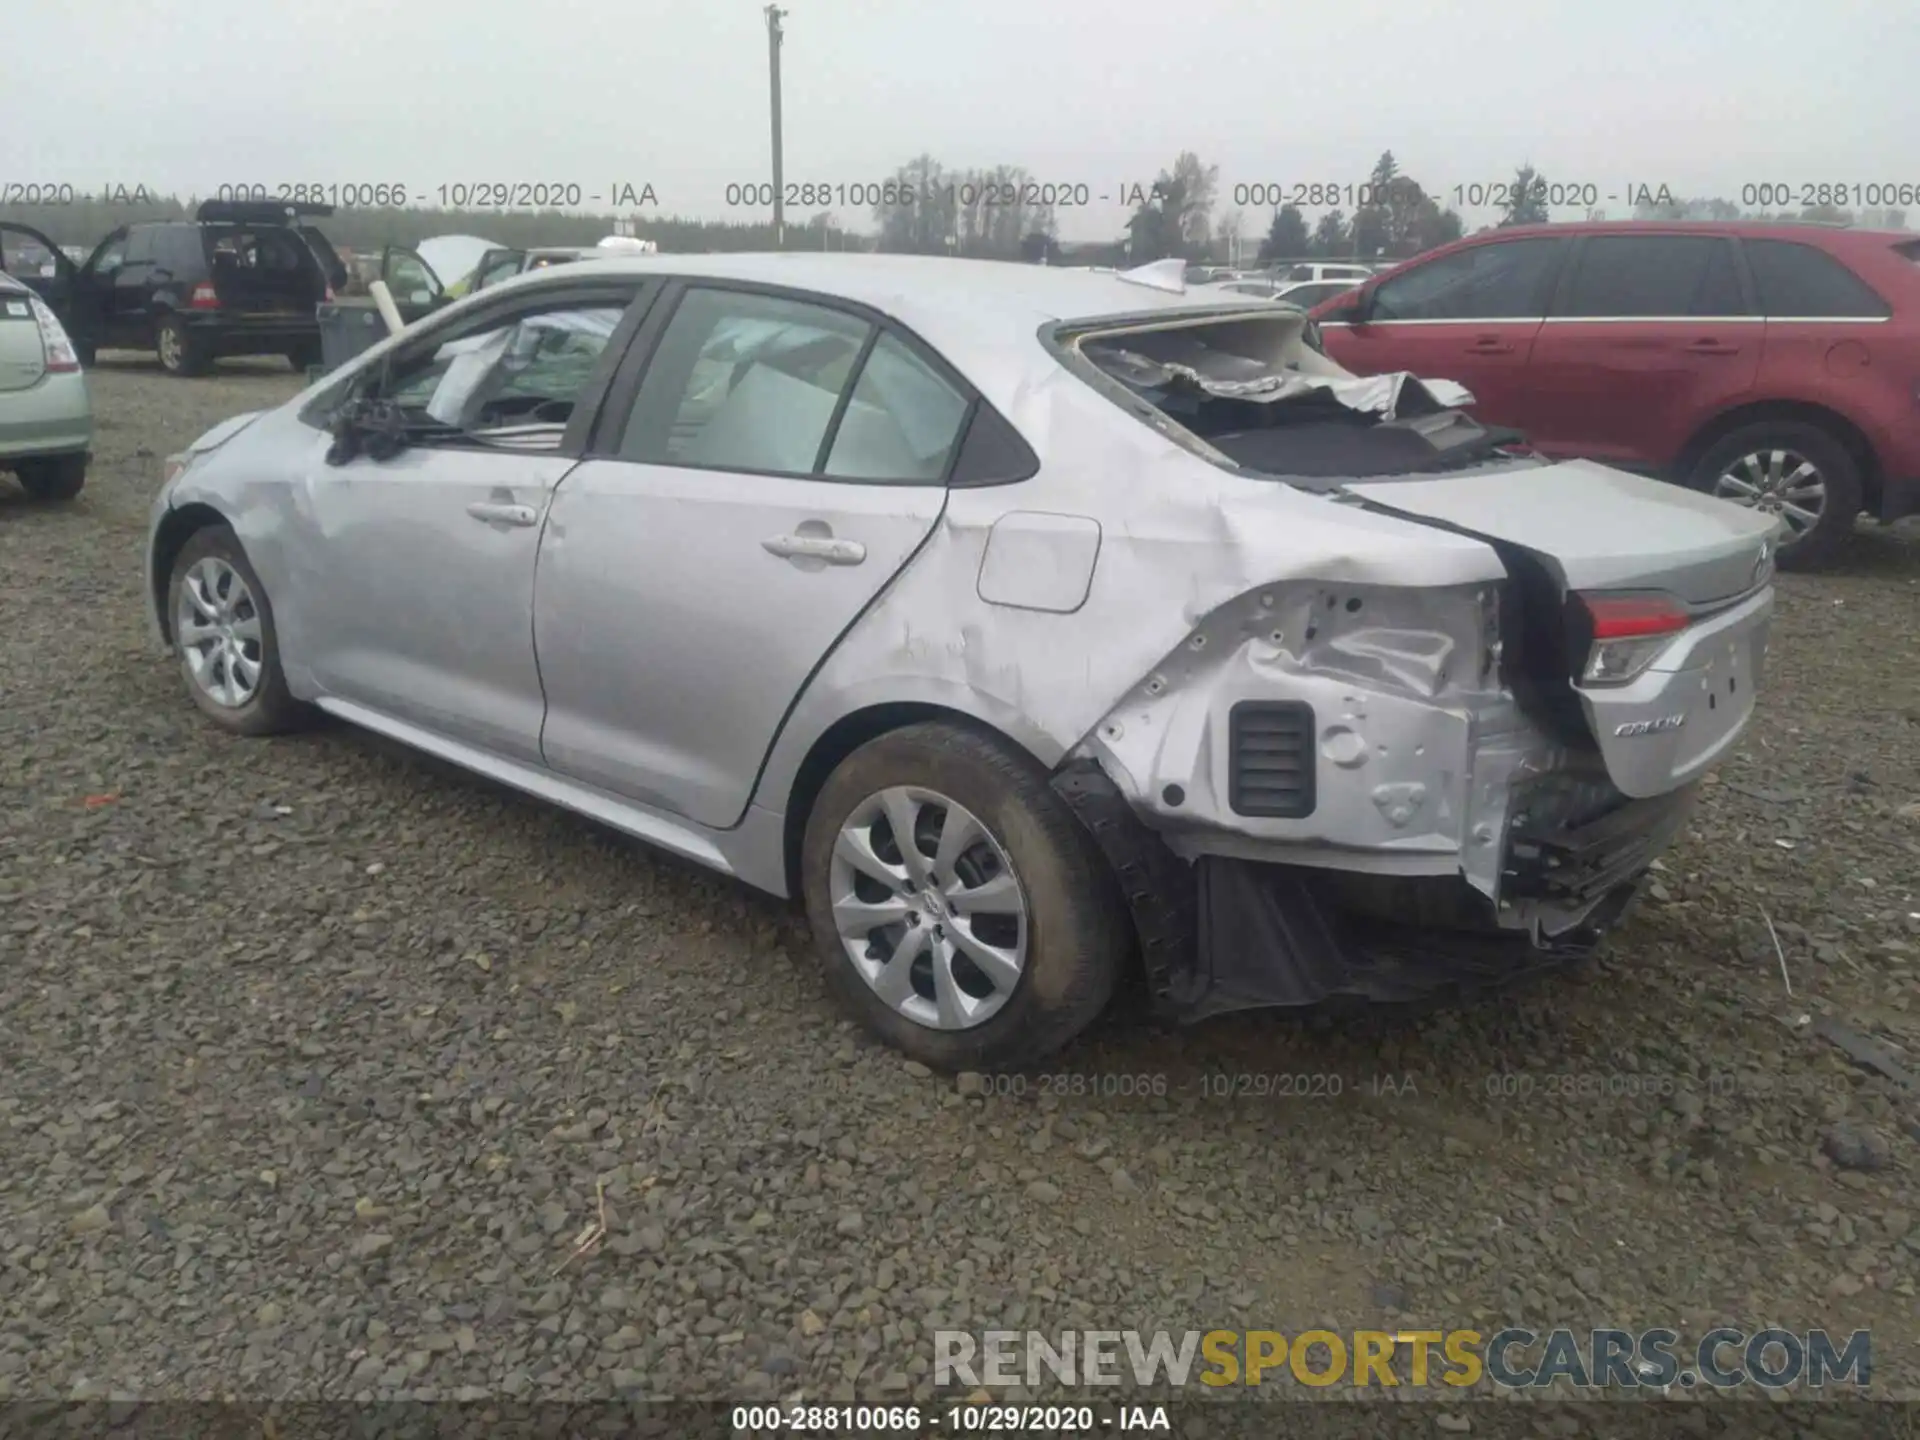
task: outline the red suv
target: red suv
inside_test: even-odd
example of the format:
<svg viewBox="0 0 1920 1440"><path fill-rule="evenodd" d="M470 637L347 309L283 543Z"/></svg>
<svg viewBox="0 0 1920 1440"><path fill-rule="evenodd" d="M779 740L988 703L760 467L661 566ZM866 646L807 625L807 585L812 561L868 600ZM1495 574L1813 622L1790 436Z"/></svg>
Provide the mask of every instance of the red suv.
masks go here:
<svg viewBox="0 0 1920 1440"><path fill-rule="evenodd" d="M1524 431L1535 450L1555 458L1582 457L1657 474L1784 517L1781 565L1801 568L1828 555L1863 509L1885 523L1920 510L1920 239L1911 234L1781 224L1605 222L1517 227L1476 235L1426 254L1315 308L1327 354L1359 375L1401 371L1458 381L1473 393L1479 418Z"/></svg>

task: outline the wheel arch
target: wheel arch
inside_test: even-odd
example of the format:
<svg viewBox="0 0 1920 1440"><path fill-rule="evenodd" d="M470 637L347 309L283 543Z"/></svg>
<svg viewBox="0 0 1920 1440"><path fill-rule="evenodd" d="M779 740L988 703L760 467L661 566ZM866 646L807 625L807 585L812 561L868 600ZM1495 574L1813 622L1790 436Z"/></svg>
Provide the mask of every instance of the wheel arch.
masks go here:
<svg viewBox="0 0 1920 1440"><path fill-rule="evenodd" d="M152 605L162 638L169 646L174 642L166 598L173 567L179 554L194 534L213 527L233 528L229 518L213 506L195 500L169 510L156 529L152 542L149 572Z"/></svg>
<svg viewBox="0 0 1920 1440"><path fill-rule="evenodd" d="M829 776L850 754L882 735L917 723L942 722L968 729L1013 748L1050 771L1059 759L986 717L957 706L928 699L896 699L869 704L845 714L826 727L806 750L785 790L782 836L782 860L789 896L801 896L801 849L810 812Z"/></svg>
<svg viewBox="0 0 1920 1440"><path fill-rule="evenodd" d="M1696 431L1683 448L1677 463L1678 476L1685 481L1709 449L1734 431L1748 425L1773 421L1791 421L1816 426L1831 435L1854 459L1860 470L1863 509L1877 516L1882 504L1883 474L1876 448L1861 426L1836 409L1821 403L1781 399L1769 399L1750 402L1719 413Z"/></svg>

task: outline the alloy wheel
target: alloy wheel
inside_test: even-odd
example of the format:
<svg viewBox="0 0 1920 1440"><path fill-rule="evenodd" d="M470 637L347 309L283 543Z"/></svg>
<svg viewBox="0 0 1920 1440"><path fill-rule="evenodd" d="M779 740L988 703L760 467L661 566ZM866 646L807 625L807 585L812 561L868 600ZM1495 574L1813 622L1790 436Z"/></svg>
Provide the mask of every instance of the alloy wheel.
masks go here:
<svg viewBox="0 0 1920 1440"><path fill-rule="evenodd" d="M935 1030L965 1030L986 1022L1008 1001L1025 970L1030 929L1026 895L1005 849L977 817L945 795L919 787L890 787L866 798L845 821L836 840L829 876L834 922L845 952L857 971L882 1000L908 1020Z"/></svg>
<svg viewBox="0 0 1920 1440"><path fill-rule="evenodd" d="M1816 464L1798 452L1787 448L1772 448L1748 453L1726 466L1714 481L1712 493L1718 497L1783 518L1789 531L1782 544L1788 546L1819 525L1829 500L1826 479Z"/></svg>
<svg viewBox="0 0 1920 1440"><path fill-rule="evenodd" d="M169 371L176 371L181 368L184 360L184 346L182 337L177 327L171 323L160 326L158 337L158 351L163 368Z"/></svg>
<svg viewBox="0 0 1920 1440"><path fill-rule="evenodd" d="M195 562L182 578L174 629L191 678L201 691L216 704L233 710L244 706L258 693L264 666L264 636L259 608L245 581L232 565L217 556L206 556Z"/></svg>

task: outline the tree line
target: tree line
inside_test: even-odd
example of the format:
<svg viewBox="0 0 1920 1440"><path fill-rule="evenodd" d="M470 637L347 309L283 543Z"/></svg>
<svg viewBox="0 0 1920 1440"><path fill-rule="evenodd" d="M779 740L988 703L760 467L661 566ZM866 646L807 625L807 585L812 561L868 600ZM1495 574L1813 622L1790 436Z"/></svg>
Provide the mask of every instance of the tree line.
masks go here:
<svg viewBox="0 0 1920 1440"><path fill-rule="evenodd" d="M1391 150L1380 154L1350 213L1336 206L1310 218L1298 204L1275 207L1258 242L1243 246L1244 213L1236 208L1219 217L1218 167L1184 150L1151 181L1127 189L1128 219L1110 241L1064 245L1057 238L1062 210L1088 204L1087 187L1041 184L1019 165L951 168L924 152L898 168L889 182L870 187L872 231L844 228L826 210L785 226L784 249L863 249L1039 262L1126 265L1173 257L1194 261L1257 263L1306 258L1399 260L1463 236L1462 216L1402 169ZM591 244L621 228L673 254L776 249L771 220L735 221L560 211L453 210L413 208L339 208L322 226L336 246L363 252L451 233L479 233L505 246ZM90 247L116 227L140 221L190 218L200 199L136 190L57 204L0 206L0 220L28 224L60 244ZM1747 209L1720 197L1675 198L1664 190L1635 198L1633 219L1807 221L1905 229L1904 210L1852 211L1831 204L1774 212ZM1529 163L1517 167L1492 228L1551 221L1547 197L1559 189ZM1606 218L1591 208L1568 219Z"/></svg>

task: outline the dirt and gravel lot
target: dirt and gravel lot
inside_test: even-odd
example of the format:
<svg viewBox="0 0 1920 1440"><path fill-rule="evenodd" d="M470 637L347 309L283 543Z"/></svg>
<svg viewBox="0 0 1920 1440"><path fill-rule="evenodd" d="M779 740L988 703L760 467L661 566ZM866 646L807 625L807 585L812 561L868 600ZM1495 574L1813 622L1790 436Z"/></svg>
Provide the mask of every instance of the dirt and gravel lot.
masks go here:
<svg viewBox="0 0 1920 1440"><path fill-rule="evenodd" d="M293 741L238 742L202 724L143 630L140 544L161 458L228 414L279 402L299 385L276 361L179 382L132 358L109 357L95 376L99 455L81 500L53 510L0 491L0 1398L682 1395L928 1398L934 1329L1675 1326L1873 1328L1875 1392L1920 1394L1920 1101L1825 1038L1831 1020L1920 1071L1920 533L1864 530L1841 571L1784 580L1764 713L1604 962L1508 999L1411 1015L1233 1018L1177 1034L1122 1013L1040 1076L932 1077L864 1039L829 1005L794 912L563 814L336 726ZM1305 1076L1309 1098L1243 1093L1231 1076ZM565 1264L600 1190L608 1235L600 1250ZM1440 1429L1489 1423L1456 1395Z"/></svg>

